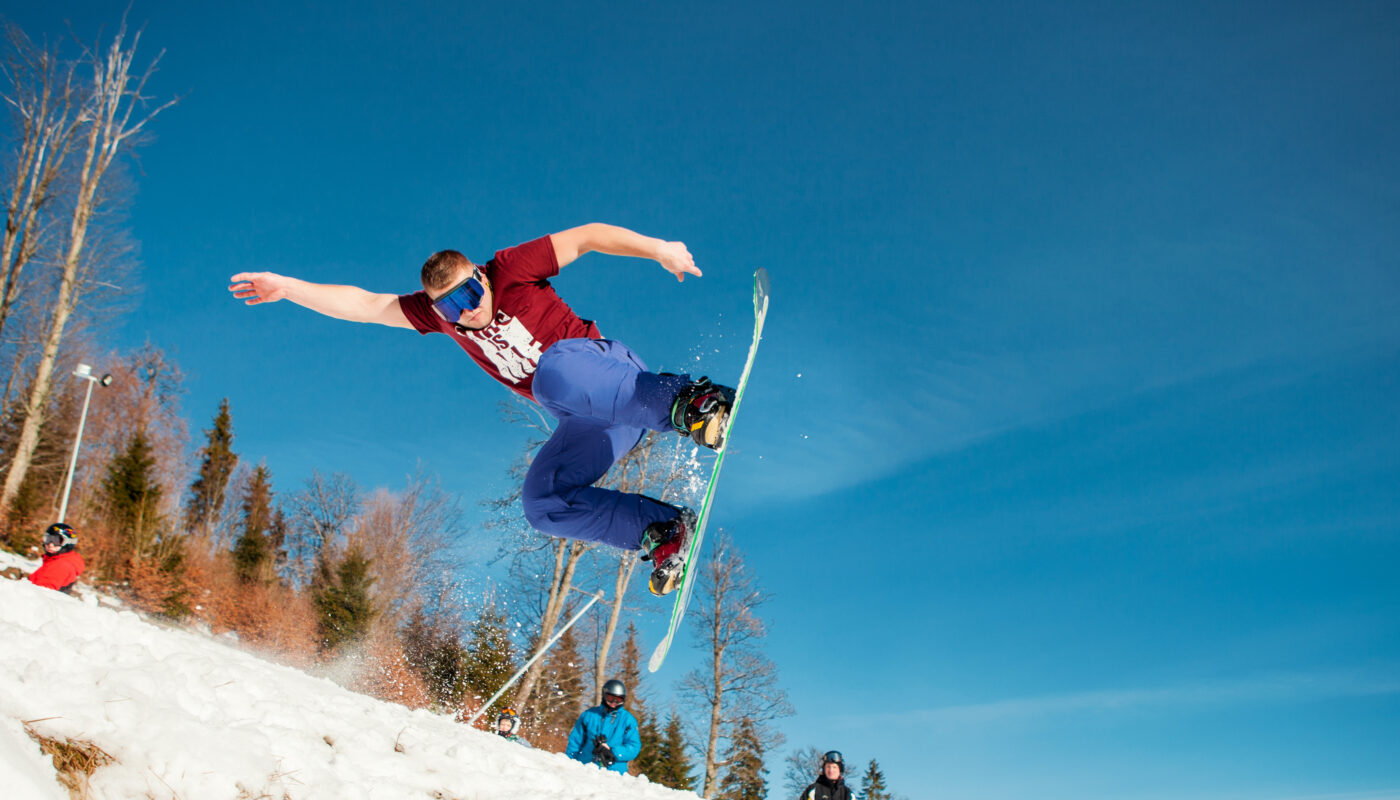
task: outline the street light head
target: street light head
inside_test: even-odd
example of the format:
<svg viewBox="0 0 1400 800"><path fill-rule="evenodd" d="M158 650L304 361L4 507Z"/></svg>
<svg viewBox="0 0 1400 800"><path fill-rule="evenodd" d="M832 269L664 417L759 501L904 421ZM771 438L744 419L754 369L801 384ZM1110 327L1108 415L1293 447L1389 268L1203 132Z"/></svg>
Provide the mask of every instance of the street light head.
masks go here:
<svg viewBox="0 0 1400 800"><path fill-rule="evenodd" d="M91 379L91 369L90 365L83 363L79 363L72 375L79 378Z"/></svg>
<svg viewBox="0 0 1400 800"><path fill-rule="evenodd" d="M99 381L100 385L105 387L110 386L113 381L113 376L110 374L104 374L102 378Z"/></svg>

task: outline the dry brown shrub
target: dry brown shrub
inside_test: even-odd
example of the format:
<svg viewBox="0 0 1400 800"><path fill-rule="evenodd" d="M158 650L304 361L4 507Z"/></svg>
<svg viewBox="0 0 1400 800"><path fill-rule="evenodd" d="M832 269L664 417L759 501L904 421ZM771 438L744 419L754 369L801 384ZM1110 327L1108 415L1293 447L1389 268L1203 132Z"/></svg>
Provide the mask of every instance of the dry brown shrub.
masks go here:
<svg viewBox="0 0 1400 800"><path fill-rule="evenodd" d="M127 590L128 598L136 608L149 613L158 613L164 610L166 600L176 585L176 581L168 574L160 570L159 565L150 559L128 562L127 572L129 583Z"/></svg>
<svg viewBox="0 0 1400 800"><path fill-rule="evenodd" d="M39 743L41 751L52 758L59 782L65 787L73 800L84 800L90 796L90 776L99 768L116 760L98 745L89 741L46 737L38 733L27 721L24 727L29 736Z"/></svg>
<svg viewBox="0 0 1400 800"><path fill-rule="evenodd" d="M552 726L545 729L533 731L526 729L525 735L531 745L537 749L551 752L562 753L567 749L568 739L570 731L559 729Z"/></svg>
<svg viewBox="0 0 1400 800"><path fill-rule="evenodd" d="M78 533L78 550L83 557L86 565L85 578L89 578L95 582L121 580L124 576L124 569L126 565L119 556L120 543L109 527L104 523L89 519L88 514L81 514L69 522Z"/></svg>
<svg viewBox="0 0 1400 800"><path fill-rule="evenodd" d="M381 628L379 632L372 634L366 643L364 665L354 685L355 690L388 702L392 702L411 708L427 708L431 702L431 695L421 677L408 664L399 641L392 632Z"/></svg>
<svg viewBox="0 0 1400 800"><path fill-rule="evenodd" d="M315 612L309 597L280 585L244 587L239 604L244 620L245 639L255 646L274 653L287 662L304 666L310 666L316 660L318 637Z"/></svg>
<svg viewBox="0 0 1400 800"><path fill-rule="evenodd" d="M306 667L315 663L317 652L317 634L315 613L309 598L280 584L265 585L244 583L233 573L231 560L225 552L212 557L204 588L200 595L200 615L216 634L231 631L244 643L254 649L271 654L281 661L295 666Z"/></svg>
<svg viewBox="0 0 1400 800"><path fill-rule="evenodd" d="M198 616L217 632L236 630L240 618L236 611L240 601L238 593L242 585L234 573L229 552L213 552L207 556L207 576L198 594Z"/></svg>

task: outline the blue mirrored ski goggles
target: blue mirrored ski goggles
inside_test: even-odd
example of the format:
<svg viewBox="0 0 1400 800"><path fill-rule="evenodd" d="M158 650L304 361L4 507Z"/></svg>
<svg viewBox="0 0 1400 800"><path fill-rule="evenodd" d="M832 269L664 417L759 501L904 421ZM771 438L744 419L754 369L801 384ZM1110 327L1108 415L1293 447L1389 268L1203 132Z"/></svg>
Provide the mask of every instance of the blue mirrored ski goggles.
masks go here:
<svg viewBox="0 0 1400 800"><path fill-rule="evenodd" d="M433 307L450 323L456 323L462 313L476 310L480 305L484 294L484 290L479 269L475 268L467 279L455 286L441 297L432 302Z"/></svg>

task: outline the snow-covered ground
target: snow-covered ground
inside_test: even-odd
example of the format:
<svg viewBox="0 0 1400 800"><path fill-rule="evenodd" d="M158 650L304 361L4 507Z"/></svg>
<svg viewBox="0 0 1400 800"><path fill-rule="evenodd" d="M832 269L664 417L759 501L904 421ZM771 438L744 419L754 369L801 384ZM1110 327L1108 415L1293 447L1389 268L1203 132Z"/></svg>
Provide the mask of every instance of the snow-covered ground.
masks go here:
<svg viewBox="0 0 1400 800"><path fill-rule="evenodd" d="M43 737L90 741L116 759L91 776L91 797L109 799L330 798L429 798L471 800L490 798L648 798L676 800L695 796L574 762L561 755L531 750L421 710L413 711L351 692L327 680L268 662L209 637L153 625L132 613L101 606L90 589L81 600L20 581L0 581L0 795L17 800L66 800L51 762L22 728L26 722ZM37 564L0 553L0 569L16 564L30 572Z"/></svg>

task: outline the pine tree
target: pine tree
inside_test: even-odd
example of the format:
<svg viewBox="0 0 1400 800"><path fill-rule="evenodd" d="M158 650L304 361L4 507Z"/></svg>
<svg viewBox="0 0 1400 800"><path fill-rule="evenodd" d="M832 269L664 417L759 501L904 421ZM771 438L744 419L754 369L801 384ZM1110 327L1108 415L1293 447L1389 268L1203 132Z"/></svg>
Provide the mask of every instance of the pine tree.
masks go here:
<svg viewBox="0 0 1400 800"><path fill-rule="evenodd" d="M438 709L456 709L464 693L463 668L467 652L458 643L455 631L450 630L439 621L430 621L420 605L414 609L400 636L406 662L422 679Z"/></svg>
<svg viewBox="0 0 1400 800"><path fill-rule="evenodd" d="M272 572L274 577L285 575L288 561L287 543L289 530L289 523L283 510L279 504L275 510L272 524L269 534L269 548L272 554Z"/></svg>
<svg viewBox="0 0 1400 800"><path fill-rule="evenodd" d="M321 561L321 579L313 592L313 601L318 615L318 626L324 650L335 650L345 644L360 641L365 637L376 614L370 596L370 588L374 579L369 575L370 561L359 550L351 549L333 571L326 560Z"/></svg>
<svg viewBox="0 0 1400 800"><path fill-rule="evenodd" d="M651 775L656 770L657 745L661 731L645 701L643 688L642 655L635 624L629 621L619 660L617 676L628 689L627 709L637 719L641 746L640 755L629 763L629 773Z"/></svg>
<svg viewBox="0 0 1400 800"><path fill-rule="evenodd" d="M545 664L539 683L539 688L532 701L535 722L531 729L537 732L530 738L532 743L544 749L563 750L569 734L580 713L590 704L584 690L584 660L581 656L575 628L569 628L560 637L544 660ZM565 610L565 617L572 616L573 608Z"/></svg>
<svg viewBox="0 0 1400 800"><path fill-rule="evenodd" d="M740 720L736 731L730 739L730 747L725 759L729 766L724 776L719 783L719 792L714 796L719 800L765 800L767 788L763 775L767 773L763 763L764 748L752 718L745 717Z"/></svg>
<svg viewBox="0 0 1400 800"><path fill-rule="evenodd" d="M654 782L663 769L663 765L660 759L661 741L661 734L652 715L638 716L638 726L641 748L638 756L629 763L629 774L638 775L645 775Z"/></svg>
<svg viewBox="0 0 1400 800"><path fill-rule="evenodd" d="M668 787L685 791L693 790L694 780L691 774L692 766L686 754L686 749L680 716L673 710L669 716L665 731L656 744L653 771L644 772L652 782Z"/></svg>
<svg viewBox="0 0 1400 800"><path fill-rule="evenodd" d="M471 626L462 664L462 690L478 705L496 693L516 669L514 647L511 641L508 617L493 604L485 607ZM487 713L488 720L509 704L503 697Z"/></svg>
<svg viewBox="0 0 1400 800"><path fill-rule="evenodd" d="M190 602L190 592L185 580L185 540L176 538L171 540L160 561L159 570L170 580L170 588L165 594L161 611L167 616L177 620L183 619L193 612Z"/></svg>
<svg viewBox="0 0 1400 800"><path fill-rule="evenodd" d="M887 789L884 776L879 768L876 760L872 758L862 780L863 787L858 796L859 800L893 800L893 795Z"/></svg>
<svg viewBox="0 0 1400 800"><path fill-rule="evenodd" d="M190 531L206 535L211 527L218 522L229 480L239 458L231 449L233 439L231 418L228 399L224 398L221 403L212 428L206 431L207 443L201 450L202 460L198 475L190 486L190 496L186 509L186 526Z"/></svg>
<svg viewBox="0 0 1400 800"><path fill-rule="evenodd" d="M40 499L43 490L38 487L32 470L21 484L19 489L10 506L6 525L0 528L0 539L4 540L7 546L16 553L25 554L32 548L37 550L40 546L43 531L46 527L43 514L48 510L49 504Z"/></svg>
<svg viewBox="0 0 1400 800"><path fill-rule="evenodd" d="M127 445L110 463L101 487L106 498L105 515L117 536L119 549L115 562L124 575L133 563L139 563L153 551L162 521L158 512L162 491L154 475L155 459L143 428L137 431L128 441Z"/></svg>
<svg viewBox="0 0 1400 800"><path fill-rule="evenodd" d="M627 708L639 722L650 716L644 697L642 687L643 673L641 668L642 656L635 624L629 621L619 661L619 678L628 689Z"/></svg>
<svg viewBox="0 0 1400 800"><path fill-rule="evenodd" d="M274 521L271 505L272 492L270 471L261 463L254 471L246 489L241 505L240 535L233 550L234 571L244 583L270 583L274 573L274 549L268 532Z"/></svg>
<svg viewBox="0 0 1400 800"><path fill-rule="evenodd" d="M69 391L57 392L39 430L39 436L30 465L8 509L7 525L0 529L0 539L7 539L16 552L24 552L28 546L38 546L43 529L55 519L68 469L80 413L83 390L74 385ZM21 407L17 406L0 423L0 477L7 473L9 465L7 455L13 453L24 420Z"/></svg>

